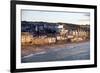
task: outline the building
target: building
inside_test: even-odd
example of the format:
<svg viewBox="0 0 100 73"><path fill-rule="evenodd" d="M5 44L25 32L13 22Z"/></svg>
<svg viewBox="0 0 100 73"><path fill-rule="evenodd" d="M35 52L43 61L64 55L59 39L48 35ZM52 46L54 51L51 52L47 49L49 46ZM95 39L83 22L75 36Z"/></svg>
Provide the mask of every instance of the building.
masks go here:
<svg viewBox="0 0 100 73"><path fill-rule="evenodd" d="M23 33L22 36L22 43L24 42L28 43L32 43L33 38L35 43L36 42L38 41L38 43L36 44L40 43L39 41L46 41L43 43L55 43L59 41L66 41L70 42L68 41L72 42L79 41L89 40L90 38L90 25L82 25L67 23L56 23L40 22L30 22L22 21L21 26L21 32ZM38 38L37 39L37 40L34 39Z"/></svg>

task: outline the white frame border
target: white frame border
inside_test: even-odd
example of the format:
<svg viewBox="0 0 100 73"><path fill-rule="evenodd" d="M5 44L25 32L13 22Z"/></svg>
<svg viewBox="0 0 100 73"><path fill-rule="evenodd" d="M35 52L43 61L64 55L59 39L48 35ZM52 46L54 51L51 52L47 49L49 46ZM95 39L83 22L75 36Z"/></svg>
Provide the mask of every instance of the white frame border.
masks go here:
<svg viewBox="0 0 100 73"><path fill-rule="evenodd" d="M78 65L85 65L94 64L94 9L89 9L81 8L77 8L63 7L57 7L47 6L43 6L29 5L18 5L17 3L16 8L16 69L30 68L34 68L47 67L63 66L71 66L75 65L73 66ZM90 60L82 60L78 61L80 60L74 61L63 61L49 62L41 62L37 63L39 62L31 63L21 63L21 43L20 42L21 34L20 29L21 31L21 25L20 27L21 23L21 17L20 19L21 15L20 17L21 13L21 9L25 9L40 10L47 10L51 11L49 10L54 11L52 10L57 11L67 11L82 12L90 12Z"/></svg>

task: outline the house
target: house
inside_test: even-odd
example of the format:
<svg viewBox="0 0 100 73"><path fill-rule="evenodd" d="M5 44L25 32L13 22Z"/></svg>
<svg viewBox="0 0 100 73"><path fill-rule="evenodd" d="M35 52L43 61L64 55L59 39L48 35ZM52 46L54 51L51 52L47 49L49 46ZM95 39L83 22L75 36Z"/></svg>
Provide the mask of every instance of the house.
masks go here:
<svg viewBox="0 0 100 73"><path fill-rule="evenodd" d="M27 45L31 44L33 39L33 35L29 34L31 33L26 32L22 32L21 35L21 41L22 45Z"/></svg>

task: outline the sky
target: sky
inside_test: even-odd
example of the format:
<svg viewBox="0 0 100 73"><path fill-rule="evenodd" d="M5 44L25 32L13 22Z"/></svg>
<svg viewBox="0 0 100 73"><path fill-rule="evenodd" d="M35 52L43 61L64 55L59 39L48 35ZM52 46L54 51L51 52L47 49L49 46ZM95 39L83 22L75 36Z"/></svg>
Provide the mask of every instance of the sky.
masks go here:
<svg viewBox="0 0 100 73"><path fill-rule="evenodd" d="M58 12L52 11L43 11L29 10L22 10L21 13L21 21L34 21L32 22L36 21L39 22L37 21L47 22L51 22L56 23L60 22L65 23L70 23L84 25L89 24L90 16L90 14L88 13L84 13L80 12L82 13L76 12L78 13L74 12L65 12L61 11L63 12L59 11Z"/></svg>

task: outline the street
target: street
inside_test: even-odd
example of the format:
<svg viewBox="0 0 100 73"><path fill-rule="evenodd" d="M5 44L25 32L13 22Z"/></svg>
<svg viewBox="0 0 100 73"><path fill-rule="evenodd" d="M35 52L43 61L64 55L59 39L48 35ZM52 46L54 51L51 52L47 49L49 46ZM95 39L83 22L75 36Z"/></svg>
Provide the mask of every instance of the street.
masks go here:
<svg viewBox="0 0 100 73"><path fill-rule="evenodd" d="M75 60L89 60L90 58L90 43L88 40L88 42L74 43L70 44L72 43L64 45L62 44L63 47L61 48L56 46L56 48L45 50L43 50L43 51L31 54L30 54L26 56L21 57L21 61L22 63L35 62L40 62L55 61L66 61L70 60L68 61Z"/></svg>

